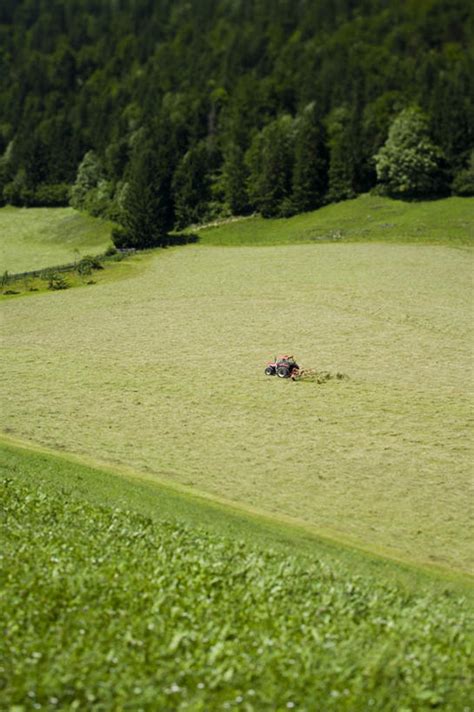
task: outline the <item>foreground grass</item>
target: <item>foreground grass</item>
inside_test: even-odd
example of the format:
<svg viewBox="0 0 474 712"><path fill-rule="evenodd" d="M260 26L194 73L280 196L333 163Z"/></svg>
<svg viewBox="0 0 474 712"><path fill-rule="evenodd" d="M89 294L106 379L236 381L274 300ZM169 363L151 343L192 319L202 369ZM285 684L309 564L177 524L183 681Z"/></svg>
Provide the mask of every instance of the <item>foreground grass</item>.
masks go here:
<svg viewBox="0 0 474 712"><path fill-rule="evenodd" d="M114 495L107 506L94 502L62 476L61 467L51 476L54 460L43 456L20 457L11 451L1 476L2 526L0 637L0 701L2 708L47 709L180 709L312 710L316 706L326 710L388 710L469 709L471 669L470 655L471 605L452 589L413 592L382 576L356 575L335 559L293 550L291 555L256 538L253 544L194 526L184 526L177 515L163 520L158 498L153 517L119 509ZM87 469L74 465L76 477L88 479ZM130 493L132 486L119 478L116 487ZM205 517L206 504L196 510Z"/></svg>
<svg viewBox="0 0 474 712"><path fill-rule="evenodd" d="M472 246L474 242L474 199L453 197L442 200L422 202L405 202L364 194L356 199L327 206L317 211L296 216L289 219L266 220L255 217L234 221L198 231L201 244L225 246L339 242L375 242L448 245L453 247Z"/></svg>
<svg viewBox="0 0 474 712"><path fill-rule="evenodd" d="M100 254L111 244L111 223L76 211L72 208L21 208L5 207L0 209L0 272L19 273L74 262L85 254Z"/></svg>

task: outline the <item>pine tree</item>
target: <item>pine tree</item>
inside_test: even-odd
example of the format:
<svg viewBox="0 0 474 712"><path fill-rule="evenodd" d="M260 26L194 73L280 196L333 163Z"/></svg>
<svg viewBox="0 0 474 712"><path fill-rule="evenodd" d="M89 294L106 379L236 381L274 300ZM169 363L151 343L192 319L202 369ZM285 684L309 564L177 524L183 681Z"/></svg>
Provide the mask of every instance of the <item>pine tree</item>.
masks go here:
<svg viewBox="0 0 474 712"><path fill-rule="evenodd" d="M174 175L172 185L176 214L176 224L180 229L192 224L202 222L206 216L211 195L210 157L206 144L201 142L186 152L178 165Z"/></svg>
<svg viewBox="0 0 474 712"><path fill-rule="evenodd" d="M296 120L295 156L292 187L292 202L295 212L302 212L312 210L321 205L327 188L328 176L328 155L325 143L325 132L316 110L316 105L312 103L306 107L301 117Z"/></svg>
<svg viewBox="0 0 474 712"><path fill-rule="evenodd" d="M249 211L249 202L247 190L248 169L245 163L244 157L244 153L238 144L232 142L228 147L225 156L223 168L223 180L225 197L231 211L235 215L241 215Z"/></svg>
<svg viewBox="0 0 474 712"><path fill-rule="evenodd" d="M294 146L294 123L291 117L285 115L265 126L263 130L255 136L246 155L246 160L249 170L248 190L251 202L261 213L263 217L271 217L287 215L292 212L291 203L291 186L293 166Z"/></svg>
<svg viewBox="0 0 474 712"><path fill-rule="evenodd" d="M155 145L152 141L145 139L136 149L131 163L127 188L124 195L121 220L124 230L115 236L115 244L120 247L134 247L138 249L168 244L168 234L174 225L174 208L171 191L172 168L171 145L165 142Z"/></svg>
<svg viewBox="0 0 474 712"><path fill-rule="evenodd" d="M381 150L376 154L375 159L378 180L381 191L393 197L408 198L419 198L439 195L446 191L446 174L444 168L444 159L441 149L432 142L429 135L427 119L418 107L409 107L400 113L393 122L390 128L388 138Z"/></svg>
<svg viewBox="0 0 474 712"><path fill-rule="evenodd" d="M346 200L355 196L355 192L353 187L355 175L355 163L350 122L351 114L347 107L339 107L330 114L328 121L328 129L330 153L329 172L329 183L328 200L333 201Z"/></svg>

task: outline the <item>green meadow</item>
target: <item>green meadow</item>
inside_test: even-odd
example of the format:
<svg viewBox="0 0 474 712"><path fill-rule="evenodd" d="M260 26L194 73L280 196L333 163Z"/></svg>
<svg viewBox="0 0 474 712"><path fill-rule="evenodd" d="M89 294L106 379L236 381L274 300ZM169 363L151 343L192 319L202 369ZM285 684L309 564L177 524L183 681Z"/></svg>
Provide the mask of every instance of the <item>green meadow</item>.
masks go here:
<svg viewBox="0 0 474 712"><path fill-rule="evenodd" d="M111 243L111 223L78 212L72 208L25 208L3 207L0 211L0 273L7 271L11 274L35 270L74 262L86 254L97 254L104 251Z"/></svg>
<svg viewBox="0 0 474 712"><path fill-rule="evenodd" d="M302 214L286 219L264 219L259 217L231 220L227 223L198 231L201 243L211 245L268 245L301 243L316 244L323 242L372 242L449 245L453 247L472 246L474 239L474 201L470 198L449 197L443 200L408 202L367 194L352 200L326 206L315 212Z"/></svg>
<svg viewBox="0 0 474 712"><path fill-rule="evenodd" d="M472 253L469 246L473 201L452 199L436 203L392 205L399 228L375 228L369 241L344 239L351 203L292 219L295 225L312 224L315 232L330 224L343 234L339 239L299 244L301 231L287 237L296 244L277 244L290 221L245 220L200 232L201 243L152 253L132 277L77 290L3 301L2 430L12 436L107 463L124 465L243 507L303 525L316 534L392 558L467 573L472 567L472 509L468 493L472 483L471 415ZM293 352L302 366L344 374L345 378L324 383L283 381L264 376L264 363L278 352ZM390 211L391 202L365 196L352 202L354 226L362 212ZM275 246L240 244L249 241L253 225L257 244L264 225L268 243L275 238ZM247 237L228 237L235 231L245 231Z"/></svg>

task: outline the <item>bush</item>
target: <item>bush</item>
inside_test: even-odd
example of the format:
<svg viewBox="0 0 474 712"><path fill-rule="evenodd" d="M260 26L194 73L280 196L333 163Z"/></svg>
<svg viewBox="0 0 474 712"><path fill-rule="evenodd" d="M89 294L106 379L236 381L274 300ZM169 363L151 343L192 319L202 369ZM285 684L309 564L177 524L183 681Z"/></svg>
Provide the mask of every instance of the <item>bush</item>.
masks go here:
<svg viewBox="0 0 474 712"><path fill-rule="evenodd" d="M452 191L455 195L465 197L474 196L474 151L472 151L470 159L469 166L465 169L458 172L453 181L452 186Z"/></svg>
<svg viewBox="0 0 474 712"><path fill-rule="evenodd" d="M100 270L104 269L99 257L90 255L85 255L79 262L76 267L77 273L82 276L89 275L91 274L93 270Z"/></svg>
<svg viewBox="0 0 474 712"><path fill-rule="evenodd" d="M59 273L55 271L49 271L45 277L48 283L48 289L56 291L61 290L68 289L70 285L64 277Z"/></svg>
<svg viewBox="0 0 474 712"><path fill-rule="evenodd" d="M112 240L116 249L125 249L130 246L130 237L126 229L121 227L117 227L112 230Z"/></svg>
<svg viewBox="0 0 474 712"><path fill-rule="evenodd" d="M34 195L33 190L29 187L25 169L20 169L13 180L5 185L2 193L7 204L9 204L20 207L31 205L34 199Z"/></svg>
<svg viewBox="0 0 474 712"><path fill-rule="evenodd" d="M44 184L40 185L35 189L33 197L34 205L45 207L54 207L67 206L69 201L69 193L70 189L68 185L64 183L60 183L56 184Z"/></svg>

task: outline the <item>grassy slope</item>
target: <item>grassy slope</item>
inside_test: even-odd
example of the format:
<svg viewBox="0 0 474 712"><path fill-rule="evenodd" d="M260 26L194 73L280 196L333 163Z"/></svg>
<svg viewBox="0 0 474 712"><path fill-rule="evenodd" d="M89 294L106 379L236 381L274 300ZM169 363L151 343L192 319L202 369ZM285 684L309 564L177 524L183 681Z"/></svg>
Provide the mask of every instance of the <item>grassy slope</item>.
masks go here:
<svg viewBox="0 0 474 712"><path fill-rule="evenodd" d="M265 245L330 242L362 242L381 241L391 243L408 242L412 244L435 244L455 246L472 246L474 242L474 199L452 197L444 200L408 203L370 195L365 195L353 200L327 206L315 212L296 216L289 219L267 220L260 218L249 218L198 231L200 243L210 245Z"/></svg>
<svg viewBox="0 0 474 712"><path fill-rule="evenodd" d="M7 270L11 273L26 271L74 262L80 255L102 253L110 243L111 223L80 213L71 208L38 208L22 209L10 207L0 208L0 272Z"/></svg>
<svg viewBox="0 0 474 712"><path fill-rule="evenodd" d="M101 261L105 269L99 270L94 270L89 274L81 275L74 267L69 271L59 273L67 284L67 288L85 288L89 291L97 285L101 285L136 277L145 270L153 252L150 250L129 255L125 259L120 255L110 257ZM35 298L41 295L50 294L48 272L39 276L11 277L0 292L0 302L22 299L27 296Z"/></svg>
<svg viewBox="0 0 474 712"><path fill-rule="evenodd" d="M237 539L304 560L320 557L339 570L363 576L376 576L406 591L442 592L450 590L472 596L472 577L431 565L417 566L352 546L347 541L343 542L323 537L311 528L289 518L284 518L233 503L154 476L124 466L106 465L87 457L55 452L34 443L21 442L3 435L0 440L0 474L6 477L13 477L24 483L40 485L51 497L64 488L72 495L95 506L111 506L143 515L159 522L164 519L233 539Z"/></svg>
<svg viewBox="0 0 474 712"><path fill-rule="evenodd" d="M472 671L469 634L471 605L454 589L428 574L415 589L400 588L392 573L399 567L387 567L393 576L381 578L374 562L353 552L351 559L340 559L315 540L301 548L301 534L290 528L280 528L276 548L269 552L268 545L274 535L267 521L227 512L222 506L127 476L100 472L67 459L5 446L0 470L2 546L0 569L4 599L0 611L0 660L0 702L3 707L79 709L206 709L241 707L247 710L314 709L315 700L324 700L324 710L392 710L467 709ZM407 584L410 570L399 570ZM207 531L195 523L205 522Z"/></svg>

